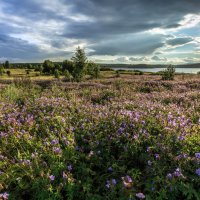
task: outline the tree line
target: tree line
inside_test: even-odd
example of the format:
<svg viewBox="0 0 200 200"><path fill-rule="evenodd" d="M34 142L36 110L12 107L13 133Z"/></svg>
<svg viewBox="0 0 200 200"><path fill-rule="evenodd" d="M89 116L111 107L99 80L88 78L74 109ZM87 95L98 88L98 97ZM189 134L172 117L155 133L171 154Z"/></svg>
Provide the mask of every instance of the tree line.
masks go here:
<svg viewBox="0 0 200 200"><path fill-rule="evenodd" d="M67 80L81 81L85 75L90 75L90 77L94 78L98 78L100 74L100 66L97 64L93 62L88 60L84 50L79 47L78 47L73 57L69 60L65 60L62 62L53 62L50 60L46 60L41 64L37 63L29 64L31 63L15 64L10 64L8 60L4 63L0 65L0 75L2 75L4 70L4 69L15 68L20 68L33 69L41 74L48 75L53 75L57 78L58 78L62 75L63 77L64 75Z"/></svg>

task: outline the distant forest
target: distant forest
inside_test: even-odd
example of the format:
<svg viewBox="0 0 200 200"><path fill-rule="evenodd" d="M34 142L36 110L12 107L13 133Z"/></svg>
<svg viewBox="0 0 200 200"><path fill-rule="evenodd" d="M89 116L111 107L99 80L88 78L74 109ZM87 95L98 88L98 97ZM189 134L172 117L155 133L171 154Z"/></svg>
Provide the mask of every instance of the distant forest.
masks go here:
<svg viewBox="0 0 200 200"><path fill-rule="evenodd" d="M97 64L102 68L165 68L169 65L167 64L163 65L149 64L105 64L107 63L103 64L99 63ZM34 68L32 69L37 68L37 66L44 64L42 63L9 63L9 68L25 68L29 69ZM196 63L194 64L188 64L176 65L172 65L176 68L200 68L200 63ZM52 62L56 65L62 65L63 62ZM1 62L0 64L1 66Z"/></svg>

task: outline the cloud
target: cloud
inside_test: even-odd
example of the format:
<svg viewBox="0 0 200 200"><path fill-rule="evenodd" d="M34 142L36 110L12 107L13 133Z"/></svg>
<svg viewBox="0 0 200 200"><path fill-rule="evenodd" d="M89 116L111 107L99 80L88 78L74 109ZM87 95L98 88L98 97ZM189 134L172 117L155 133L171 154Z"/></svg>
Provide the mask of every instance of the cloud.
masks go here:
<svg viewBox="0 0 200 200"><path fill-rule="evenodd" d="M128 62L129 60L129 58L127 57L120 57L116 59L116 61L123 62Z"/></svg>
<svg viewBox="0 0 200 200"><path fill-rule="evenodd" d="M157 49L163 46L164 46L164 36L159 34L155 35L153 35L146 33L143 33L139 34L133 34L121 36L117 36L110 39L102 40L100 42L89 45L89 47L95 51L90 54L95 55L143 55L147 55L152 53Z"/></svg>
<svg viewBox="0 0 200 200"><path fill-rule="evenodd" d="M167 61L167 58L163 57L153 56L151 59L154 61Z"/></svg>
<svg viewBox="0 0 200 200"><path fill-rule="evenodd" d="M56 0L52 1L46 0L41 1L39 0L10 0L0 2L0 22L1 30L0 57L17 58L27 60L39 60L47 58L69 58L76 47L79 45L86 48L89 56L119 56L113 60L123 57L141 58L145 56L154 57L156 52L162 52L164 55L166 51L178 46L183 46L195 40L199 33L200 11L200 0L195 0L191 1L185 0L170 0L166 1L154 0L91 0ZM185 33L188 28L192 28L191 32ZM173 34L173 38L168 36ZM192 38L187 35L184 34L192 35Z"/></svg>
<svg viewBox="0 0 200 200"><path fill-rule="evenodd" d="M147 61L148 63L149 59L150 58L144 57L130 57L129 60L134 62L138 62L139 61L140 62Z"/></svg>
<svg viewBox="0 0 200 200"><path fill-rule="evenodd" d="M193 41L194 40L190 37L180 37L178 38L179 37L176 38L167 40L166 43L169 45L174 46L178 46L186 44Z"/></svg>

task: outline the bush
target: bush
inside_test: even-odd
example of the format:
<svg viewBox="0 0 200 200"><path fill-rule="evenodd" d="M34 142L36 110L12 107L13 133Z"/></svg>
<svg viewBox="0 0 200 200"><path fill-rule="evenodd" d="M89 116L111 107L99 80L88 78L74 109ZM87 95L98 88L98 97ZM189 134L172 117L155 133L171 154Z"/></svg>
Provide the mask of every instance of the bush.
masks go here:
<svg viewBox="0 0 200 200"><path fill-rule="evenodd" d="M120 71L118 70L116 70L116 77L120 77Z"/></svg>
<svg viewBox="0 0 200 200"><path fill-rule="evenodd" d="M31 71L30 69L26 69L28 70L24 70L26 71L26 75L29 75Z"/></svg>
<svg viewBox="0 0 200 200"><path fill-rule="evenodd" d="M9 70L7 70L6 73L8 76L11 76L11 71Z"/></svg>
<svg viewBox="0 0 200 200"><path fill-rule="evenodd" d="M88 74L93 78L99 78L100 74L100 66L92 62L90 62L89 64L88 62L87 69L87 74Z"/></svg>
<svg viewBox="0 0 200 200"><path fill-rule="evenodd" d="M162 76L162 80L174 80L175 72L175 67L174 67L171 65L169 65L166 70L163 71Z"/></svg>
<svg viewBox="0 0 200 200"><path fill-rule="evenodd" d="M2 76L4 72L4 69L2 65L0 65L0 76Z"/></svg>
<svg viewBox="0 0 200 200"><path fill-rule="evenodd" d="M57 68L54 72L54 74L55 78L59 79L60 77L60 73L58 69Z"/></svg>
<svg viewBox="0 0 200 200"><path fill-rule="evenodd" d="M65 70L63 73L65 81L71 81L72 77L72 76L68 70Z"/></svg>

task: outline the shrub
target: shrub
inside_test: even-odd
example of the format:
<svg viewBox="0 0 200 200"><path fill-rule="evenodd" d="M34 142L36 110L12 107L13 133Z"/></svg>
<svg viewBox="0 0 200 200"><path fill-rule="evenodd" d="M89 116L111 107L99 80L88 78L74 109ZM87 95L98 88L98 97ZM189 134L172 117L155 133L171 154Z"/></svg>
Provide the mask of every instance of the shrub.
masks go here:
<svg viewBox="0 0 200 200"><path fill-rule="evenodd" d="M65 70L63 73L65 81L71 81L72 77L72 76L68 70Z"/></svg>
<svg viewBox="0 0 200 200"><path fill-rule="evenodd" d="M162 76L162 80L174 80L175 72L175 67L174 67L171 65L169 65L166 70L163 71Z"/></svg>
<svg viewBox="0 0 200 200"><path fill-rule="evenodd" d="M116 70L116 77L120 77L120 71L118 70Z"/></svg>
<svg viewBox="0 0 200 200"><path fill-rule="evenodd" d="M146 93L150 93L152 90L150 86L140 86L142 87L138 87L137 90L139 92Z"/></svg>
<svg viewBox="0 0 200 200"><path fill-rule="evenodd" d="M26 69L28 70L24 70L26 71L26 75L29 75L31 71L30 69Z"/></svg>
<svg viewBox="0 0 200 200"><path fill-rule="evenodd" d="M99 78L100 74L100 66L92 62L89 62L87 66L87 74L88 74L93 78Z"/></svg>
<svg viewBox="0 0 200 200"><path fill-rule="evenodd" d="M45 60L42 66L42 72L46 74L53 74L55 69L55 66L53 62L49 60Z"/></svg>
<svg viewBox="0 0 200 200"><path fill-rule="evenodd" d="M54 74L55 78L59 79L60 77L60 73L58 69L57 68L54 72Z"/></svg>
<svg viewBox="0 0 200 200"><path fill-rule="evenodd" d="M32 88L33 85L31 80L30 77L21 77L19 78L15 78L13 81L14 85L19 88L30 88L28 89Z"/></svg>
<svg viewBox="0 0 200 200"><path fill-rule="evenodd" d="M62 67L63 73L66 69L71 75L73 73L75 66L73 62L69 60L65 60L64 62L63 60Z"/></svg>
<svg viewBox="0 0 200 200"><path fill-rule="evenodd" d="M0 76L2 76L4 72L4 69L2 65L0 65Z"/></svg>
<svg viewBox="0 0 200 200"><path fill-rule="evenodd" d="M7 70L6 73L8 76L11 76L11 71L9 70Z"/></svg>

